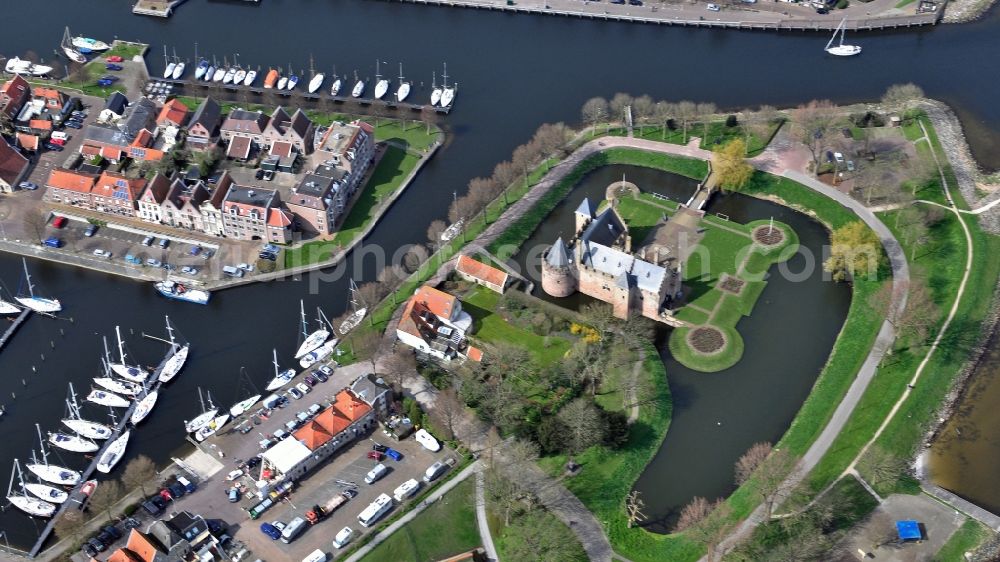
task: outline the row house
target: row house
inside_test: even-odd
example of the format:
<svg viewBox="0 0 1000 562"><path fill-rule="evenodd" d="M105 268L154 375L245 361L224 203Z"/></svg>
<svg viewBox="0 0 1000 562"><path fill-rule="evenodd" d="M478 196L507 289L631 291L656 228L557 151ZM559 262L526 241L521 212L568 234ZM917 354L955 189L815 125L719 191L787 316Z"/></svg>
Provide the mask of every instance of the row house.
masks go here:
<svg viewBox="0 0 1000 562"><path fill-rule="evenodd" d="M245 147L245 152L249 154L250 146L263 146L263 134L269 122L269 117L260 112L252 112L241 109L234 109L224 120L220 128L220 139L229 147L235 139L242 139L236 142ZM231 146L227 151L227 156L231 150Z"/></svg>
<svg viewBox="0 0 1000 562"><path fill-rule="evenodd" d="M199 208L202 218L202 230L207 234L221 237L226 236L225 223L223 216L223 203L230 189L234 185L234 181L227 171L220 176L210 196L202 202Z"/></svg>
<svg viewBox="0 0 1000 562"><path fill-rule="evenodd" d="M4 83L0 88L0 112L10 120L14 119L31 96L31 87L24 78L17 74L11 79Z"/></svg>
<svg viewBox="0 0 1000 562"><path fill-rule="evenodd" d="M137 203L137 217L144 221L154 223L162 223L162 207L172 183L168 177L162 174L157 173L147 186L140 196Z"/></svg>
<svg viewBox="0 0 1000 562"><path fill-rule="evenodd" d="M211 98L205 98L192 116L186 127L186 145L193 150L204 150L214 146L218 140L218 131L222 119L221 106Z"/></svg>
<svg viewBox="0 0 1000 562"><path fill-rule="evenodd" d="M180 100L174 98L164 104L157 117L156 121L157 127L164 128L170 126L177 128L181 127L187 123L188 109Z"/></svg>
<svg viewBox="0 0 1000 562"><path fill-rule="evenodd" d="M271 146L279 142L288 143L297 152L307 155L312 154L314 146L315 128L313 123L301 109L297 109L290 118L287 113L280 105L272 114L263 132L263 144Z"/></svg>
<svg viewBox="0 0 1000 562"><path fill-rule="evenodd" d="M92 209L92 199L91 194L98 176L64 169L53 169L46 182L46 191L42 199L47 202L75 206L87 209Z"/></svg>
<svg viewBox="0 0 1000 562"><path fill-rule="evenodd" d="M358 120L348 124L336 122L318 135L320 139L316 145L313 160L315 164L341 168L346 172L344 183L345 197L349 199L359 186L374 158L375 152L375 137L373 127L368 123Z"/></svg>
<svg viewBox="0 0 1000 562"><path fill-rule="evenodd" d="M157 132L156 119L157 113L155 103L144 97L129 105L120 119L113 123L88 125L85 130L80 152L86 157L101 156L110 161L116 163L126 158L142 161L159 161L165 155L161 147L156 146Z"/></svg>
<svg viewBox="0 0 1000 562"><path fill-rule="evenodd" d="M130 179L123 175L106 171L98 179L92 190L92 208L99 212L127 217L136 217L137 202L147 182L141 178Z"/></svg>
<svg viewBox="0 0 1000 562"><path fill-rule="evenodd" d="M9 144L6 139L0 136L0 193L10 193L14 191L23 180L27 174L29 162L17 149Z"/></svg>
<svg viewBox="0 0 1000 562"><path fill-rule="evenodd" d="M201 231L203 227L201 211L201 206L204 201L210 198L211 194L203 181L188 182L180 178L175 178L172 183L162 204L161 217L162 223L175 228Z"/></svg>
<svg viewBox="0 0 1000 562"><path fill-rule="evenodd" d="M280 198L277 191L233 184L223 200L223 218L226 236L242 240L265 240L276 243L286 243L291 240L292 215L282 207Z"/></svg>

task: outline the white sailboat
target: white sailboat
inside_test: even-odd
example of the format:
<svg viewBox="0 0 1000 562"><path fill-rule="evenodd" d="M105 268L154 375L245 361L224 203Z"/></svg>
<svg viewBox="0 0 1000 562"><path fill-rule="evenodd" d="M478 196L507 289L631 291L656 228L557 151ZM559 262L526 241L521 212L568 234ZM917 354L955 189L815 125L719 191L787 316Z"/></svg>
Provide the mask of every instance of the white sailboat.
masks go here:
<svg viewBox="0 0 1000 562"><path fill-rule="evenodd" d="M276 87L278 90L282 90L286 89L288 82L288 77L286 76L281 76L278 80Z"/></svg>
<svg viewBox="0 0 1000 562"><path fill-rule="evenodd" d="M304 356L300 360L300 365L303 369L307 369L330 356L340 341L334 338Z"/></svg>
<svg viewBox="0 0 1000 562"><path fill-rule="evenodd" d="M5 67L5 71L10 74L25 74L35 76L43 76L49 74L54 69L51 66L35 64L28 60L21 59L15 56L7 60Z"/></svg>
<svg viewBox="0 0 1000 562"><path fill-rule="evenodd" d="M400 62L399 69L400 67L399 85L396 92L396 102L403 102L409 94L411 89L410 83L405 81L402 70L402 65Z"/></svg>
<svg viewBox="0 0 1000 562"><path fill-rule="evenodd" d="M308 85L308 93L314 93L319 90L325 80L325 73L320 73L313 76Z"/></svg>
<svg viewBox="0 0 1000 562"><path fill-rule="evenodd" d="M233 85L241 85L243 82L247 74L247 71L239 67L234 76L233 81Z"/></svg>
<svg viewBox="0 0 1000 562"><path fill-rule="evenodd" d="M89 439L97 439L104 440L110 438L114 431L107 425L82 419L76 399L75 392L71 382L69 386L70 392L70 397L66 402L69 413L69 417L62 419L61 422L67 427L76 433Z"/></svg>
<svg viewBox="0 0 1000 562"><path fill-rule="evenodd" d="M200 443L212 435L213 435L229 421L230 417L229 413L225 413L218 416L213 419L206 425L195 432L195 439Z"/></svg>
<svg viewBox="0 0 1000 562"><path fill-rule="evenodd" d="M443 90L436 85L436 73L432 73L432 90L430 98L431 104L432 106L436 106L440 103L441 97Z"/></svg>
<svg viewBox="0 0 1000 562"><path fill-rule="evenodd" d="M51 503L60 504L65 502L69 498L69 494L65 491L55 487L46 484L29 482L24 485L25 490L37 498Z"/></svg>
<svg viewBox="0 0 1000 562"><path fill-rule="evenodd" d="M125 408L129 407L130 403L128 400L116 394L109 392L96 389L92 389L86 398L87 401L100 405L116 408Z"/></svg>
<svg viewBox="0 0 1000 562"><path fill-rule="evenodd" d="M173 329L169 321L169 317L166 317L166 323L171 346L174 350L173 354L166 360L158 377L159 382L166 383L173 379L180 371L186 362L190 348L189 344L180 345L175 342L173 333Z"/></svg>
<svg viewBox="0 0 1000 562"><path fill-rule="evenodd" d="M208 407L206 407L200 386L198 391L202 409L202 413L190 421L185 421L185 428L188 433L194 433L212 421L218 412L211 400L211 394L208 395Z"/></svg>
<svg viewBox="0 0 1000 562"><path fill-rule="evenodd" d="M229 411L230 415L235 418L244 413L254 406L261 398L261 394L257 394L238 402L231 407Z"/></svg>
<svg viewBox="0 0 1000 562"><path fill-rule="evenodd" d="M330 95L333 96L337 96L342 88L342 81L339 77L335 77L335 78L331 86Z"/></svg>
<svg viewBox="0 0 1000 562"><path fill-rule="evenodd" d="M151 412L158 398L158 390L154 390L154 391L146 393L137 403L130 418L130 422L134 425L136 425L145 419Z"/></svg>
<svg viewBox="0 0 1000 562"><path fill-rule="evenodd" d="M237 70L235 67L231 67L226 70L222 80L223 84L229 84L234 81Z"/></svg>
<svg viewBox="0 0 1000 562"><path fill-rule="evenodd" d="M167 48L164 44L164 58L166 65L163 72L163 78L171 78L174 70L176 66L176 62L168 60Z"/></svg>
<svg viewBox="0 0 1000 562"><path fill-rule="evenodd" d="M78 472L61 466L48 464L47 459L48 454L45 446L45 442L41 435L40 425L36 424L36 429L38 433L42 457L42 462L38 463L33 459L33 463L28 463L24 466L39 478L44 481L60 485L74 486L80 482L82 475Z"/></svg>
<svg viewBox="0 0 1000 562"><path fill-rule="evenodd" d="M375 99L381 99L388 91L389 85L389 81L381 78L380 69L380 61L377 60L376 79L376 83L374 91L374 95Z"/></svg>
<svg viewBox="0 0 1000 562"><path fill-rule="evenodd" d="M96 468L101 473L109 473L124 455L125 450L129 440L131 431L127 430L116 439L109 443L99 458Z"/></svg>
<svg viewBox="0 0 1000 562"><path fill-rule="evenodd" d="M339 333L343 336L360 324L367 312L367 308L363 306L359 307L359 299L357 295L358 289L356 282L351 278L350 283L351 304L353 309L352 314L342 322L339 328Z"/></svg>
<svg viewBox="0 0 1000 562"><path fill-rule="evenodd" d="M110 47L106 42L81 36L72 37L72 46L79 48L88 49L94 51L103 51L109 49Z"/></svg>
<svg viewBox="0 0 1000 562"><path fill-rule="evenodd" d="M223 65L216 65L215 69L211 76L206 75L206 79L215 82L221 82L225 76L227 70L228 64L224 57L224 61Z"/></svg>
<svg viewBox="0 0 1000 562"><path fill-rule="evenodd" d="M74 48L70 46L63 46L63 52L68 58L74 62L80 63L82 64L87 62L86 56Z"/></svg>
<svg viewBox="0 0 1000 562"><path fill-rule="evenodd" d="M4 299L0 298L0 315L20 314L21 310L19 307L11 302L3 300Z"/></svg>
<svg viewBox="0 0 1000 562"><path fill-rule="evenodd" d="M242 83L246 86L251 86L254 82L257 76L257 71L253 70L249 70L246 74L246 76Z"/></svg>
<svg viewBox="0 0 1000 562"><path fill-rule="evenodd" d="M443 87L441 95L440 104L441 107L446 107L450 106L454 99L455 95L455 88L447 86L447 67L445 62L444 68L443 83Z"/></svg>
<svg viewBox="0 0 1000 562"><path fill-rule="evenodd" d="M203 78L210 65L210 64L206 59L201 59L198 63L195 69L195 79L199 80Z"/></svg>
<svg viewBox="0 0 1000 562"><path fill-rule="evenodd" d="M61 303L55 299L51 299L35 296L34 289L26 263L26 259L22 259L24 268L26 283L28 287L29 296L19 296L15 298L20 304L36 312L51 314L62 310Z"/></svg>
<svg viewBox="0 0 1000 562"><path fill-rule="evenodd" d="M111 370L117 375L132 382L143 383L147 378L149 373L140 367L128 365L126 361L126 354L124 350L124 343L121 337L120 331L120 327L116 325L116 336L118 345L120 361L116 363L109 361Z"/></svg>
<svg viewBox="0 0 1000 562"><path fill-rule="evenodd" d="M18 459L14 460L14 469L11 476L6 497L14 506L30 515L41 517L49 517L53 515L57 509L55 505L48 502L29 495L23 478ZM21 491L20 495L14 492L13 487L15 474L19 482Z"/></svg>
<svg viewBox="0 0 1000 562"><path fill-rule="evenodd" d="M82 453L90 453L96 451L100 448L96 443L76 435L71 435L61 432L50 432L48 436L48 441L51 445L71 452Z"/></svg>
<svg viewBox="0 0 1000 562"><path fill-rule="evenodd" d="M119 380L108 377L93 377L94 382L108 391L132 397L137 395L141 391L141 387L134 383Z"/></svg>
<svg viewBox="0 0 1000 562"><path fill-rule="evenodd" d="M317 321L320 327L315 331L309 334L304 309L304 303L300 299L300 304L301 322L303 341L297 350L295 356L296 359L300 358L317 348L321 345L329 338L331 334L327 327L328 322L324 322L321 310L317 308L318 314Z"/></svg>
<svg viewBox="0 0 1000 562"><path fill-rule="evenodd" d="M835 30L832 36L828 42L824 50L828 53L835 56L852 56L860 54L862 50L861 46L853 45L844 45L844 37L846 29L846 18L844 18ZM839 45L832 45L837 37L839 31L840 37Z"/></svg>
<svg viewBox="0 0 1000 562"><path fill-rule="evenodd" d="M363 79L359 79L357 75L357 71L354 72L355 84L351 93L352 97L357 98L361 97L365 90L365 83Z"/></svg>
<svg viewBox="0 0 1000 562"><path fill-rule="evenodd" d="M268 391L273 391L289 383L294 378L296 373L294 369L289 369L279 372L279 368L277 360L276 350L274 350L274 356L273 363L275 371L275 377L267 384L266 389Z"/></svg>

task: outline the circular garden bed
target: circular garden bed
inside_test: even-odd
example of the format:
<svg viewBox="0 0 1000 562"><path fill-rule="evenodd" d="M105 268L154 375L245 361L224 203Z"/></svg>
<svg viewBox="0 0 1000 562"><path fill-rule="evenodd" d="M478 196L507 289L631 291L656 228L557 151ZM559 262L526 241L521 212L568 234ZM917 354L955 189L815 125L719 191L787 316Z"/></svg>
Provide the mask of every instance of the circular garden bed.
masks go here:
<svg viewBox="0 0 1000 562"><path fill-rule="evenodd" d="M786 238L784 230L779 227L772 227L769 225L761 225L753 229L752 234L753 241L759 245L767 247L773 247L778 246L784 243Z"/></svg>
<svg viewBox="0 0 1000 562"><path fill-rule="evenodd" d="M703 354L712 354L720 352L725 345L726 341L725 335L719 329L709 326L700 326L689 331L687 335L688 345L696 351Z"/></svg>
<svg viewBox="0 0 1000 562"><path fill-rule="evenodd" d="M689 369L707 373L721 371L733 366L741 359L744 348L744 341L736 329L722 326L705 324L697 326L674 328L669 339L669 348L673 358Z"/></svg>

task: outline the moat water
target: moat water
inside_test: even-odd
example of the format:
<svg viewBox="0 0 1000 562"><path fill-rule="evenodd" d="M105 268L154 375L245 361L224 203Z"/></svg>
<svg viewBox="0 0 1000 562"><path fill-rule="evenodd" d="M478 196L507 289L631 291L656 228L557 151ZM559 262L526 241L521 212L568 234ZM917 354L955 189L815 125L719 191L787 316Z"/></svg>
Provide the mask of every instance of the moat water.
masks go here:
<svg viewBox="0 0 1000 562"><path fill-rule="evenodd" d="M444 122L452 138L423 171L366 242L390 253L410 242L424 242L428 223L445 215L454 191L462 192L470 178L487 174L543 122L579 122L579 108L587 98L623 91L662 99L708 101L732 108L764 104L788 106L823 97L842 103L877 99L890 84L912 81L957 109L978 159L988 167L1000 169L1000 81L989 62L1000 49L1000 12L994 10L977 23L855 36L865 54L848 61L822 55L826 35L728 32L516 15L370 1L266 0L262 2L187 2L169 20L132 16L127 3L48 0L41 15L35 2L11 2L4 6L7 25L0 37L0 53L8 57L32 52L50 61L67 24L75 33L108 40L116 37L150 42L150 70L160 71L164 45L189 61L195 54L234 58L247 65L307 68L312 54L317 70L373 78L378 58L386 75L395 77L399 61L415 86L414 96L426 96L433 72L447 62L450 78L460 84L455 110ZM63 300L70 322L31 318L0 356L0 403L8 408L0 423L6 443L0 450L0 467L8 467L16 456L23 461L35 445L34 423L50 430L58 425L67 380L82 388L97 369L100 338L120 323L127 333L160 332L166 313L195 346L189 367L163 394L159 407L133 438L125 460L141 453L165 463L184 443L179 421L196 410L198 385L228 401L242 364L259 384L268 378L271 347L287 355L294 345L299 298L334 315L345 309L347 281L324 274L219 293L207 308L164 301L146 284L32 261L39 287ZM718 496L731 489L733 459L753 441L778 439L827 356L849 298L846 288L809 279L792 287L772 281L753 314L739 325L749 349L741 365L715 376L690 373L667 361L674 394L674 422L663 449L640 482L651 515L660 520L693 495ZM799 229L804 244L822 243L822 229L804 217L762 202L733 200L731 204L754 217L773 215ZM11 509L0 514L0 527L13 544L24 546L32 541L37 524ZM375 279L379 265L371 253L355 252L341 271L361 281ZM162 349L157 345L129 334L132 355L145 362L155 361ZM21 260L0 254L0 280L16 291ZM783 341L793 354L763 353L773 341ZM713 208L740 220L738 212L722 211L731 200L718 200ZM65 464L77 466L83 463L65 454Z"/></svg>

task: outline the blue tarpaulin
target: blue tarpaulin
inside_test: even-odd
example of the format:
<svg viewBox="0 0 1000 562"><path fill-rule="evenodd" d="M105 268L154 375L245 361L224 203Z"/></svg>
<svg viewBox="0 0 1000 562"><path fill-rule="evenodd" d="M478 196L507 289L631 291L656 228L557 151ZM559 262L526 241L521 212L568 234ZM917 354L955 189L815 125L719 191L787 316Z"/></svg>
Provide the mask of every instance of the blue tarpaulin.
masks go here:
<svg viewBox="0 0 1000 562"><path fill-rule="evenodd" d="M903 541L912 540L922 540L922 534L920 530L918 522L914 520L901 520L896 522L896 526L899 537L899 539Z"/></svg>

